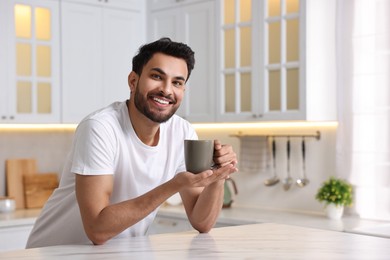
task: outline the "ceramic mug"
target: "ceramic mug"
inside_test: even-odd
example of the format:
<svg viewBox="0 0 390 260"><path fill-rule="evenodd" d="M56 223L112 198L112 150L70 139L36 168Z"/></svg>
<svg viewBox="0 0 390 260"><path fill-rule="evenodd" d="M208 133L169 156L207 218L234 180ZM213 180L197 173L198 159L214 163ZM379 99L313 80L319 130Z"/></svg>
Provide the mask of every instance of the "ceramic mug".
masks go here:
<svg viewBox="0 0 390 260"><path fill-rule="evenodd" d="M214 142L213 140L184 140L185 165L188 172L197 173L202 172L211 168L213 164Z"/></svg>

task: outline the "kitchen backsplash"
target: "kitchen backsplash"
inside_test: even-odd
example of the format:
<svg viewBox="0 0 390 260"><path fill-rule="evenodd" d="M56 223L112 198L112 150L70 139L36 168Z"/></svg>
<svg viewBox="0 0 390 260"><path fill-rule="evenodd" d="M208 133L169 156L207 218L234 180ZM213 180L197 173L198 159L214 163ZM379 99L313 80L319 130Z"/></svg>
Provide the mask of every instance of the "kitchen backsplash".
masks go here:
<svg viewBox="0 0 390 260"><path fill-rule="evenodd" d="M294 184L288 191L284 190L281 183L268 187L264 185L264 180L272 177L272 168L266 168L267 157L265 147L260 145L259 150L250 142L242 142L236 135L239 130L226 128L222 129L206 129L196 128L200 139L218 139L223 143L231 144L237 153L239 161L239 169L242 161L243 165L241 171L231 176L237 184L238 194L234 197L233 208L236 203L245 206L301 211L318 212L322 211L322 205L313 198L319 186L328 176L335 174L335 148L336 126L326 126L321 128L301 128L288 129L284 128L264 129L239 129L242 134L259 134L263 135L272 134L313 134L318 130L321 134L320 141L313 138L306 138L306 173L310 183L302 188ZM73 138L73 130L50 130L31 131L21 130L19 131L0 131L0 195L5 195L5 160L11 158L33 158L37 160L39 172L56 172L61 173L65 159L68 154ZM301 138L290 138L291 142L290 173L294 181L302 175L302 165ZM277 137L276 142L276 171L279 178L284 179L287 174L286 137ZM258 162L252 164L258 155ZM251 150L253 154L248 155Z"/></svg>

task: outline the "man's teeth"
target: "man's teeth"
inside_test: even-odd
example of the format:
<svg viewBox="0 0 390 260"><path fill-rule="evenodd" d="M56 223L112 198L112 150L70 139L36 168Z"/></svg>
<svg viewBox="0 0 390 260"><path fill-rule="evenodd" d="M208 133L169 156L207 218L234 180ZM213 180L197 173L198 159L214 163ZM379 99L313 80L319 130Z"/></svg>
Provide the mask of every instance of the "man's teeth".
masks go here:
<svg viewBox="0 0 390 260"><path fill-rule="evenodd" d="M167 104L166 105L170 103L168 101L157 98L155 98L153 99L159 103L163 104Z"/></svg>

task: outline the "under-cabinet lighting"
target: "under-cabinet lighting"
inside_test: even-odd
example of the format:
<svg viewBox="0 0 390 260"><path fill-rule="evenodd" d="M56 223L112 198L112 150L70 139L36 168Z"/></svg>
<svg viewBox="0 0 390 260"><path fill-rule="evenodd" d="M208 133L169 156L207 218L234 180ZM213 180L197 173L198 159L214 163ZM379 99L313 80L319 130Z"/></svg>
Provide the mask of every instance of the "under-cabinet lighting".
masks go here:
<svg viewBox="0 0 390 260"><path fill-rule="evenodd" d="M193 124L194 128L199 130L204 129L232 129L236 130L245 129L259 129L292 128L314 128L333 127L331 128L337 127L338 123L334 121L318 122L305 122L302 121L298 122L267 122L245 123L213 123L207 124L209 123L199 124Z"/></svg>
<svg viewBox="0 0 390 260"><path fill-rule="evenodd" d="M0 124L0 131L73 131L77 128L77 124Z"/></svg>
<svg viewBox="0 0 390 260"><path fill-rule="evenodd" d="M245 123L196 123L192 124L194 128L199 130L206 129L221 129L225 130L230 129L238 130L243 129L257 129L290 128L310 128L337 127L338 123L333 121L321 122L305 122L267 122ZM25 131L30 131L34 130L41 131L50 131L54 130L63 131L73 131L77 128L77 124L0 124L0 131L8 131L12 130Z"/></svg>

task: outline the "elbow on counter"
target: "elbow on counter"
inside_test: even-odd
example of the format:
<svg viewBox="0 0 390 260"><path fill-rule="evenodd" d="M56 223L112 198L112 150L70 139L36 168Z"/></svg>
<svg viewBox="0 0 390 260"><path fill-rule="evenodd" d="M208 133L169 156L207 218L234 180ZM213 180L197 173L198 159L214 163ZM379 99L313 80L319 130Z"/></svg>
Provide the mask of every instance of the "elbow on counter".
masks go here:
<svg viewBox="0 0 390 260"><path fill-rule="evenodd" d="M95 245L102 245L106 243L106 242L112 238L112 237L107 235L107 234L100 232L86 232L87 236L91 242Z"/></svg>

